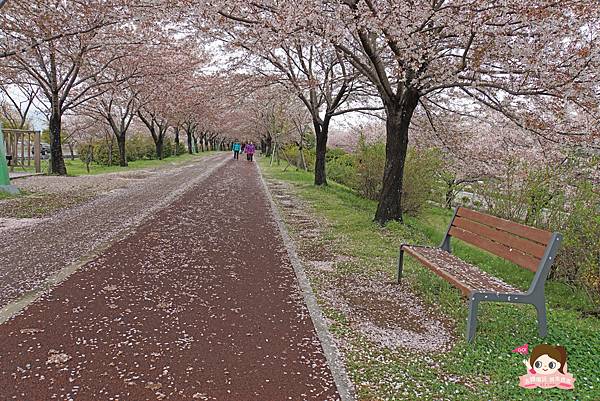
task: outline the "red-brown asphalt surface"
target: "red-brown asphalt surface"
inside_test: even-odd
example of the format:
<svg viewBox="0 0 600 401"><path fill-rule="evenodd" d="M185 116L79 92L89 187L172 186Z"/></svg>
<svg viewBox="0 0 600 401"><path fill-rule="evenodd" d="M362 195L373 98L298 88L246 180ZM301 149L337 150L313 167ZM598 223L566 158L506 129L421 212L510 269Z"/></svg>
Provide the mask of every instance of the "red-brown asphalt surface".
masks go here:
<svg viewBox="0 0 600 401"><path fill-rule="evenodd" d="M335 385L302 297L255 165L244 160L231 161L141 225L127 238L118 242L29 307L20 315L0 325L0 400L44 401L49 400L208 400L323 400L338 399Z"/></svg>

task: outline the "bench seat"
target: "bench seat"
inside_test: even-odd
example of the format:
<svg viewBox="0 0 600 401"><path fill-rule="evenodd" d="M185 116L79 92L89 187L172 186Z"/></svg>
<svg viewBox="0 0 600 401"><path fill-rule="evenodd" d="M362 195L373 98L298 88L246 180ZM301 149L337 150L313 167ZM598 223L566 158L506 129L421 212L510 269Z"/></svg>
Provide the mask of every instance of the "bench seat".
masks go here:
<svg viewBox="0 0 600 401"><path fill-rule="evenodd" d="M467 321L466 334L467 341L471 342L474 338L477 324L477 311L479 302L503 302L535 305L537 315L539 336L544 337L547 333L547 324L544 286L554 260L562 237L559 233L554 233L517 223L463 207L459 207L455 211L440 247L434 247L405 244L401 244L398 260L398 284L402 277L404 253L408 254L434 273L460 290L469 299L469 313ZM451 241L454 237L474 247L504 259L534 273L528 291L522 291L462 260L452 254Z"/></svg>
<svg viewBox="0 0 600 401"><path fill-rule="evenodd" d="M472 293L477 292L520 294L523 292L495 277L460 259L452 254L445 251L440 248L427 247L423 246L405 245L401 248L409 254L418 260L427 267L461 290L464 296L468 296Z"/></svg>

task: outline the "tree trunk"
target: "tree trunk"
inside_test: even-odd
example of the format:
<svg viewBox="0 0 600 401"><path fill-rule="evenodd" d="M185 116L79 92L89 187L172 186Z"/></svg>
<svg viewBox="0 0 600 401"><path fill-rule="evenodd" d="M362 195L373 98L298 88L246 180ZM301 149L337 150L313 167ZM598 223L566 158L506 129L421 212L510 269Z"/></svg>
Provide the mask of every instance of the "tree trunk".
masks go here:
<svg viewBox="0 0 600 401"><path fill-rule="evenodd" d="M87 154L85 164L86 162L86 168L88 175L90 172L90 165L93 159L93 146L94 145L90 144L88 146L88 152Z"/></svg>
<svg viewBox="0 0 600 401"><path fill-rule="evenodd" d="M117 136L117 142L119 154L119 165L122 167L127 167L128 163L126 155L126 137L125 133L121 133L121 134Z"/></svg>
<svg viewBox="0 0 600 401"><path fill-rule="evenodd" d="M59 108L58 99L52 102L49 125L51 162L52 174L67 175L67 171L65 165L62 151L61 134L61 113Z"/></svg>
<svg viewBox="0 0 600 401"><path fill-rule="evenodd" d="M408 145L408 137L410 121L418 103L418 93L407 89L399 99L393 99L385 105L386 113L386 160L380 199L374 220L383 226L389 221L394 220L402 222L402 209L401 204L402 196L403 174Z"/></svg>
<svg viewBox="0 0 600 401"><path fill-rule="evenodd" d="M187 136L187 141L188 153L190 154L194 153L193 152L192 135L190 131L189 130L186 132Z"/></svg>
<svg viewBox="0 0 600 401"><path fill-rule="evenodd" d="M164 139L163 135L159 135L158 139L155 141L156 153L158 159L161 160L163 159L163 151Z"/></svg>
<svg viewBox="0 0 600 401"><path fill-rule="evenodd" d="M327 185L326 172L326 156L328 135L329 117L326 116L324 121L320 122L313 119L313 123L316 136L316 153L315 168L314 185Z"/></svg>
<svg viewBox="0 0 600 401"><path fill-rule="evenodd" d="M454 201L455 195L455 180L448 180L447 182L446 180L447 189L446 187L445 202L445 206L448 210L452 208L452 202Z"/></svg>
<svg viewBox="0 0 600 401"><path fill-rule="evenodd" d="M69 142L68 145L70 153L70 158L73 162L75 160L74 151L74 147L72 142Z"/></svg>

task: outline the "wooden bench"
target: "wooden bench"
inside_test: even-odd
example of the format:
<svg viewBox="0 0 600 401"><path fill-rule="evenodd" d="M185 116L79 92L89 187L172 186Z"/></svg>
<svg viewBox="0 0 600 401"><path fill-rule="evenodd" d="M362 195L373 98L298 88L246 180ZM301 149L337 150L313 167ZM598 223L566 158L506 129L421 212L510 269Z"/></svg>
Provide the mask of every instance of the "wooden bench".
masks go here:
<svg viewBox="0 0 600 401"><path fill-rule="evenodd" d="M404 252L409 254L438 275L462 291L463 295L469 298L469 311L466 334L467 341L471 342L474 337L476 329L478 304L483 301L533 304L536 308L539 335L543 337L547 334L547 326L544 287L562 237L559 233L553 233L523 225L465 208L461 207L456 209L441 245L438 248L405 244L401 244L398 262L398 283L402 276ZM453 237L512 262L535 273L528 291L521 291L470 264L463 261L451 253L451 241Z"/></svg>

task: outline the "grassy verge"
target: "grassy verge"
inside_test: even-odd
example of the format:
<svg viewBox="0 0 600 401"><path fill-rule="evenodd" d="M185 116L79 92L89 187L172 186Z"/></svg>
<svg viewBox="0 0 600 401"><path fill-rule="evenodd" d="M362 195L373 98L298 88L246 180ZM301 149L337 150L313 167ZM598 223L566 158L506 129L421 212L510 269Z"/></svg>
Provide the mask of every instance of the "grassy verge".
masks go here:
<svg viewBox="0 0 600 401"><path fill-rule="evenodd" d="M94 163L90 164L90 172L88 173L84 162L79 159L72 160L65 157L65 163L68 175L71 176L94 175L108 173L129 171L131 170L153 168L160 167L166 165L175 165L184 163L207 155L213 154L216 152L205 152L191 155L187 153L177 156L173 156L160 160L156 159L148 160L138 160L129 162L127 167L113 166L107 166ZM26 167L25 169L15 168L15 172L35 172L34 167ZM48 172L48 160L42 160L41 165L42 172Z"/></svg>
<svg viewBox="0 0 600 401"><path fill-rule="evenodd" d="M534 308L524 305L483 303L480 308L477 336L473 344L468 344L463 340L467 308L457 290L407 257L405 276L412 288L428 302L437 306L456 326L457 342L450 352L431 355L419 354L410 350L381 348L367 341L350 325L342 312L325 307L324 313L334 322L331 327L332 332L353 345L345 355L349 373L356 387L360 399L503 400L600 400L600 320L587 314L595 307L583 293L556 282L548 282L546 289L548 307L549 335L544 339L538 337ZM325 239L336 239L337 253L353 257L353 262L335 264L335 274L342 276L360 275L367 276L383 272L393 279L398 243L403 242L426 244L438 244L451 216L447 210L429 209L420 218L407 218L405 225L393 223L383 229L372 222L376 203L358 197L344 186L333 184L325 188L314 188L311 174L293 171L283 172L281 167L271 167L261 160L262 169L268 177L289 182L294 185L298 194L312 205L316 213L330 223ZM532 347L541 343L564 345L568 352L568 369L576 379L574 390L526 390L518 387L518 376L525 374L524 356L510 352L526 342ZM459 242L454 248L457 255L517 287L525 290L531 281L532 273ZM319 298L318 283L314 283Z"/></svg>

